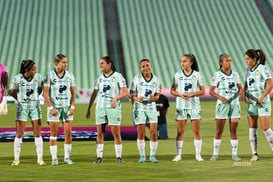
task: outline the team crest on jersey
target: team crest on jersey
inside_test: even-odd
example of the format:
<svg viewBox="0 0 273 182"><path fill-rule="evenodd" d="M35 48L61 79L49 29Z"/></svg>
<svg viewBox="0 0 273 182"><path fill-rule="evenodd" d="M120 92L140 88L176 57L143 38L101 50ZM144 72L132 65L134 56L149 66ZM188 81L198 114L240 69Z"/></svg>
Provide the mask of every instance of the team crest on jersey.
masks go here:
<svg viewBox="0 0 273 182"><path fill-rule="evenodd" d="M193 80L196 80L197 79L195 75L193 76Z"/></svg>
<svg viewBox="0 0 273 182"><path fill-rule="evenodd" d="M157 83L155 82L154 81L153 86L156 87Z"/></svg>
<svg viewBox="0 0 273 182"><path fill-rule="evenodd" d="M113 82L116 82L117 78L114 76L112 79Z"/></svg>
<svg viewBox="0 0 273 182"><path fill-rule="evenodd" d="M257 70L256 73L256 75L259 75L259 70Z"/></svg>

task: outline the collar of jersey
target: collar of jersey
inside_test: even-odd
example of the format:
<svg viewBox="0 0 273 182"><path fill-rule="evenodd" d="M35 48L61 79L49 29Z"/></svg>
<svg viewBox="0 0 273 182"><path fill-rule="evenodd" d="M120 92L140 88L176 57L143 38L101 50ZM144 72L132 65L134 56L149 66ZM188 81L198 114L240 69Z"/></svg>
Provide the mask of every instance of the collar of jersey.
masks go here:
<svg viewBox="0 0 273 182"><path fill-rule="evenodd" d="M153 78L153 74L151 72L151 76L150 80L146 80L146 79L142 73L142 76L146 82L150 82Z"/></svg>

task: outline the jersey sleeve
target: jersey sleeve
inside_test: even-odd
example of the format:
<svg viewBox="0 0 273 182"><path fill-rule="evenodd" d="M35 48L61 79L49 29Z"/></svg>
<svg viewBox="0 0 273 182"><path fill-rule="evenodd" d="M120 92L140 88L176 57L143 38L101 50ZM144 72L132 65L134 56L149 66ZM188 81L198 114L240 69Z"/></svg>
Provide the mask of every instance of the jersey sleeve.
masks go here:
<svg viewBox="0 0 273 182"><path fill-rule="evenodd" d="M38 87L43 87L43 80L41 75L39 73L37 77L38 81Z"/></svg>
<svg viewBox="0 0 273 182"><path fill-rule="evenodd" d="M215 73L214 73L211 79L211 84L209 85L214 86L216 87L218 84L218 78L217 74L218 76L217 72Z"/></svg>
<svg viewBox="0 0 273 182"><path fill-rule="evenodd" d="M95 83L94 89L97 90L99 90L99 84L100 76L101 75L97 76Z"/></svg>
<svg viewBox="0 0 273 182"><path fill-rule="evenodd" d="M200 86L204 86L205 84L204 80L200 73L198 71L198 85Z"/></svg>
<svg viewBox="0 0 273 182"><path fill-rule="evenodd" d="M261 71L261 74L264 79L267 80L270 78L272 78L272 76L269 70L265 65Z"/></svg>
<svg viewBox="0 0 273 182"><path fill-rule="evenodd" d="M125 81L124 77L120 74L119 73L119 78L118 82L121 89L122 88L127 87L126 81Z"/></svg>
<svg viewBox="0 0 273 182"><path fill-rule="evenodd" d="M234 75L235 76L235 80L237 84L241 84L240 77L239 79L239 75L236 71Z"/></svg>
<svg viewBox="0 0 273 182"><path fill-rule="evenodd" d="M11 89L15 90L19 88L19 84L18 79L19 81L18 76L15 76L12 81L11 85Z"/></svg>
<svg viewBox="0 0 273 182"><path fill-rule="evenodd" d="M71 77L70 81L70 85L73 87L77 86L76 85L75 77L74 77L73 73L70 72L70 77Z"/></svg>
<svg viewBox="0 0 273 182"><path fill-rule="evenodd" d="M50 85L50 83L51 77L49 72L45 77L43 82L44 86L49 87Z"/></svg>

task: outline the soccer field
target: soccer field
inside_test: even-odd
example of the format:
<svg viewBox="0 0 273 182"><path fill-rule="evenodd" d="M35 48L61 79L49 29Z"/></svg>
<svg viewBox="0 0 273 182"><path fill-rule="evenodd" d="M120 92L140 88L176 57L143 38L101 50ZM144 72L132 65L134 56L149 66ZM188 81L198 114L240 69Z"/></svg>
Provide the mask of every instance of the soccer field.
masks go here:
<svg viewBox="0 0 273 182"><path fill-rule="evenodd" d="M231 151L229 130L227 122L225 128L222 140L219 159L218 161L209 161L213 150L212 144L215 131L214 112L215 102L209 101L201 101L202 112L201 131L203 142L202 155L205 160L204 162L196 162L193 141L193 137L190 122L187 123L182 156L182 161L175 163L171 162L176 152L175 144L176 130L176 124L174 120L175 114L175 102L171 102L168 114L168 122L169 140L159 140L157 157L160 162L156 164L147 161L141 164L137 162L139 156L136 144L136 141L123 141L123 159L127 162L123 164L119 164L115 163L114 145L113 141L106 141L104 149L104 159L102 164L93 164L92 162L96 157L95 149L96 145L95 141L87 141L73 142L73 148L71 157L77 164L70 166L62 164L63 154L63 142L58 142L58 150L59 166L51 166L51 157L49 151L49 143L44 141L44 159L47 164L46 166L38 166L36 163L36 154L34 142L24 142L22 148L20 162L20 166L10 166L13 159L13 142L0 142L0 181L105 181L211 181L272 181L273 175L273 155L262 131L259 125L259 138L258 149L260 160L256 162L250 162L251 152L248 140L248 126L245 111L245 104L241 102L242 116L240 122L238 131L239 145L238 154L242 161L234 163L231 159ZM76 105L74 126L94 126L94 106L92 109L92 116L90 120L85 120L86 104ZM9 104L9 111L8 116L0 117L0 127L15 127L15 104ZM122 105L123 116L122 126L131 126L131 105L125 101ZM45 113L43 116L43 126L48 128ZM146 141L146 155L149 155L149 141ZM46 108L43 106L44 113ZM30 121L27 125L30 126Z"/></svg>

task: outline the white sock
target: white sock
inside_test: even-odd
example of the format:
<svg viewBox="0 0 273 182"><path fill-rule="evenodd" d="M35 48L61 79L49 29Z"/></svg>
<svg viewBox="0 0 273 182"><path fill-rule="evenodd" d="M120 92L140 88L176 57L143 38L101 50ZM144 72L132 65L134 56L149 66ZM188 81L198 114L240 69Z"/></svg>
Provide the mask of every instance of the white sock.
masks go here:
<svg viewBox="0 0 273 182"><path fill-rule="evenodd" d="M96 149L97 157L98 157L102 158L103 156L103 154L104 144L96 144Z"/></svg>
<svg viewBox="0 0 273 182"><path fill-rule="evenodd" d="M264 133L270 146L273 152L273 133L270 127L269 130L268 128L265 132L264 130Z"/></svg>
<svg viewBox="0 0 273 182"><path fill-rule="evenodd" d="M196 156L199 156L201 152L202 144L202 140L194 140L194 144L195 148Z"/></svg>
<svg viewBox="0 0 273 182"><path fill-rule="evenodd" d="M145 156L145 140L141 140L137 139L137 145L139 152L140 156Z"/></svg>
<svg viewBox="0 0 273 182"><path fill-rule="evenodd" d="M14 158L15 160L19 160L21 150L22 142L22 138L19 138L15 137L14 144Z"/></svg>
<svg viewBox="0 0 273 182"><path fill-rule="evenodd" d="M179 141L181 140L177 140L176 143L176 154L180 156L182 155L183 141L184 140Z"/></svg>
<svg viewBox="0 0 273 182"><path fill-rule="evenodd" d="M219 155L219 151L221 143L221 139L214 139L213 143L214 147L213 151L213 155L217 155L218 156Z"/></svg>
<svg viewBox="0 0 273 182"><path fill-rule="evenodd" d="M53 145L55 146L50 146L50 151L52 158L52 160L57 159L57 145Z"/></svg>
<svg viewBox="0 0 273 182"><path fill-rule="evenodd" d="M115 148L116 158L120 157L121 159L122 155L122 144L115 144Z"/></svg>
<svg viewBox="0 0 273 182"><path fill-rule="evenodd" d="M41 136L39 137L35 137L34 142L35 142L36 150L37 155L38 159L43 157L43 140Z"/></svg>
<svg viewBox="0 0 273 182"><path fill-rule="evenodd" d="M232 149L232 155L237 155L238 145L238 139L236 140L230 140L231 145Z"/></svg>
<svg viewBox="0 0 273 182"><path fill-rule="evenodd" d="M158 141L155 142L151 141L150 142L150 156L155 155L158 147Z"/></svg>
<svg viewBox="0 0 273 182"><path fill-rule="evenodd" d="M64 158L67 159L65 158L70 158L70 154L72 149L72 144L64 144Z"/></svg>
<svg viewBox="0 0 273 182"><path fill-rule="evenodd" d="M249 138L251 150L252 150L252 154L256 154L257 152L257 143L258 141L257 128L249 128Z"/></svg>

